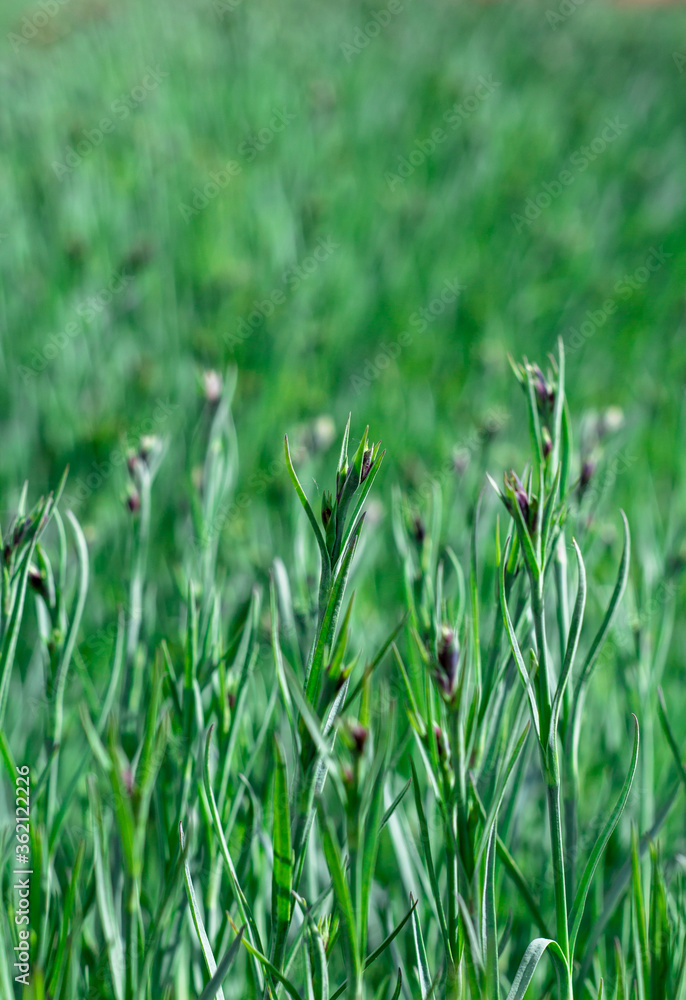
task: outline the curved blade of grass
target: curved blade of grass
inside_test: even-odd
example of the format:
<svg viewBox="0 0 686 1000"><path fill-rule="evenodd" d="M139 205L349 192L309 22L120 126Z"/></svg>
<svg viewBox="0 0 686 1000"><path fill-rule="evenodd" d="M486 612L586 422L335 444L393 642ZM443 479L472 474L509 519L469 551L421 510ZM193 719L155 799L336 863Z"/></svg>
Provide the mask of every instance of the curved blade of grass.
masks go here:
<svg viewBox="0 0 686 1000"><path fill-rule="evenodd" d="M366 683L382 660L386 653L391 647L399 633L407 622L409 611L403 617L388 638L372 661L366 666L363 674L359 681L348 695L340 714L345 714Z"/></svg>
<svg viewBox="0 0 686 1000"><path fill-rule="evenodd" d="M337 573L326 604L320 628L318 630L309 666L305 689L305 693L310 704L316 704L320 689L325 651L331 648L338 618L353 557L359 535L359 530L351 536L341 560L340 568Z"/></svg>
<svg viewBox="0 0 686 1000"><path fill-rule="evenodd" d="M411 756L410 763L415 804L420 826L420 834L423 853L432 890L433 897L444 947L446 958L454 959L451 946L441 893L433 861L427 821L422 801L418 776Z"/></svg>
<svg viewBox="0 0 686 1000"><path fill-rule="evenodd" d="M544 937L548 936L546 923L528 885L525 877L498 833L496 841L498 854L512 880L529 908L531 914L542 933ZM474 776L470 774L470 784L482 821L486 821L486 812L477 788Z"/></svg>
<svg viewBox="0 0 686 1000"><path fill-rule="evenodd" d="M328 966L326 950L322 936L314 922L310 920L307 946L305 950L308 993L308 1000L328 1000L329 989Z"/></svg>
<svg viewBox="0 0 686 1000"><path fill-rule="evenodd" d="M486 866L482 902L482 945L484 949L484 963L486 972L485 985L485 1000L500 1000L498 956L498 947L497 924L495 901L495 844L497 825L497 814L488 839L486 858Z"/></svg>
<svg viewBox="0 0 686 1000"><path fill-rule="evenodd" d="M457 900L461 921L461 932L464 943L463 953L466 963L468 977L472 996L481 997L482 990L481 986L484 977L483 958L482 948L467 905L464 899L460 893Z"/></svg>
<svg viewBox="0 0 686 1000"><path fill-rule="evenodd" d="M615 875L609 889L605 895L603 909L599 916L595 919L586 946L586 953L582 962L577 980L581 985L588 973L598 942L624 894L631 880L632 870L632 865L630 857ZM670 790L663 803L657 811L655 821L649 830L642 835L639 844L639 856L643 855L649 844L657 835L664 824L678 796L681 786L678 782Z"/></svg>
<svg viewBox="0 0 686 1000"><path fill-rule="evenodd" d="M227 844L210 779L209 756L213 726L211 726L206 739L203 774L205 790L215 831L219 841L220 850L225 862L236 898L241 918L248 928L248 937L262 953L262 946L257 926L253 917L247 900L240 884Z"/></svg>
<svg viewBox="0 0 686 1000"><path fill-rule="evenodd" d="M244 936L242 939L242 943L249 953L269 974L274 979L281 983L288 994L295 1000L302 1000L301 995L287 977L282 974L248 939ZM229 917L230 924L236 930L235 926Z"/></svg>
<svg viewBox="0 0 686 1000"><path fill-rule="evenodd" d="M407 913L400 922L385 939L365 960L363 966L365 972L373 963L389 946L410 919L418 903L417 899L412 899L411 906ZM344 992L348 984L347 978L328 1000L337 1000Z"/></svg>
<svg viewBox="0 0 686 1000"><path fill-rule="evenodd" d="M392 995L391 1000L399 1000L400 995L402 987L402 982L403 982L401 969L399 967L398 972L398 976L395 989Z"/></svg>
<svg viewBox="0 0 686 1000"><path fill-rule="evenodd" d="M507 602L505 584L505 573L507 562L507 554L509 549L511 536L509 536L505 546L500 569L499 592L501 611L515 661L528 698L535 730L540 742L540 726L538 710L535 694L523 658L511 618Z"/></svg>
<svg viewBox="0 0 686 1000"><path fill-rule="evenodd" d="M648 931L643 892L638 844L638 839L635 826L632 826L632 841L631 854L632 876L632 924L635 954L635 966L638 989L638 1000L647 1000L650 987L651 975L651 957L648 941Z"/></svg>
<svg viewBox="0 0 686 1000"><path fill-rule="evenodd" d="M206 932L198 904L188 861L184 859L184 872L188 899L190 905L192 918L210 976L214 977L217 967L209 939ZM185 841L182 824L179 822L179 831L181 850L184 851ZM214 994L218 1000L224 1000L224 992L218 983Z"/></svg>
<svg viewBox="0 0 686 1000"><path fill-rule="evenodd" d="M388 761L389 741L380 761L380 765L373 781L372 797L367 812L364 831L364 841L361 854L361 878L357 881L360 886L359 937L359 947L361 958L366 954L369 902L376 866L379 844L384 796L385 778Z"/></svg>
<svg viewBox="0 0 686 1000"><path fill-rule="evenodd" d="M663 730L676 764L678 773L686 789L686 766L682 763L680 750L667 716L664 695L661 687L658 687L658 715Z"/></svg>
<svg viewBox="0 0 686 1000"><path fill-rule="evenodd" d="M38 539L35 536L25 554L20 578L10 617L4 632L2 646L0 653L0 729L3 724L9 690L10 679L18 638L20 624L22 619L30 565L33 553Z"/></svg>
<svg viewBox="0 0 686 1000"><path fill-rule="evenodd" d="M273 938L270 959L277 968L281 967L286 941L291 920L293 876L293 855L291 839L288 781L285 757L278 741L275 736L275 749L276 765L274 779L273 808L273 855L271 917Z"/></svg>
<svg viewBox="0 0 686 1000"><path fill-rule="evenodd" d="M61 926L60 935L56 954L54 959L52 975L48 983L47 990L50 995L55 993L59 979L63 971L65 955L72 916L74 909L80 873L85 853L86 842L82 840L79 844L73 867L69 876L67 891L60 918Z"/></svg>
<svg viewBox="0 0 686 1000"><path fill-rule="evenodd" d="M214 974L200 996L200 1000L210 1000L221 995L221 987L224 980L239 951L245 928L245 925L240 929L236 938L232 943L227 952L217 967Z"/></svg>
<svg viewBox="0 0 686 1000"><path fill-rule="evenodd" d="M566 978L568 974L567 966L562 951L559 946L553 939L538 938L532 941L526 950L507 996L507 1000L524 1000L525 995L539 962L546 950L550 949L551 955L562 969Z"/></svg>
<svg viewBox="0 0 686 1000"><path fill-rule="evenodd" d="M560 710L565 691L572 669L577 650L583 621L587 589L585 568L580 549L575 540L572 540L577 561L578 575L578 587L576 600L568 637L563 666L560 675L552 709L548 743L551 748L555 746L558 728Z"/></svg>
<svg viewBox="0 0 686 1000"><path fill-rule="evenodd" d="M403 787L384 814L379 827L379 833L384 828L399 805L412 784L412 779L410 778Z"/></svg>
<svg viewBox="0 0 686 1000"><path fill-rule="evenodd" d="M433 994L433 987L431 974L428 965L420 922L415 909L412 909L412 923L416 957L417 957L417 970L421 994L421 1000L427 1000ZM412 896L410 901L414 902Z"/></svg>
<svg viewBox="0 0 686 1000"><path fill-rule="evenodd" d="M635 730L633 751L628 773L617 801L614 808L597 839L582 875L570 915L571 932L570 937L570 954L573 958L575 944L583 913L588 892L596 869L610 837L617 825L626 805L631 789L637 766L640 740L638 719L633 715Z"/></svg>
<svg viewBox="0 0 686 1000"><path fill-rule="evenodd" d="M630 558L630 532L628 522L624 511L620 511L623 520L624 538L623 549L615 585L609 604L599 630L596 634L579 674L579 683L577 687L572 713L572 717L575 721L579 711L579 696L580 692L588 680L599 655L600 651L609 631L617 607L623 595L628 577Z"/></svg>
<svg viewBox="0 0 686 1000"><path fill-rule="evenodd" d="M89 775L88 784L88 791L93 828L93 843L94 853L93 860L97 903L111 971L112 984L116 1000L124 1000L124 987L123 972L125 968L124 948L117 921L110 874L108 868L105 835L95 779Z"/></svg>
<svg viewBox="0 0 686 1000"><path fill-rule="evenodd" d="M298 496L312 526L319 547L322 560L322 575L327 581L331 571L329 555L324 537L320 529L319 524L295 471L292 461L287 434L285 435L284 442L285 457L289 475Z"/></svg>
<svg viewBox="0 0 686 1000"><path fill-rule="evenodd" d="M484 850L488 841L507 788L509 778L516 765L525 744L530 728L530 722L528 722L519 738L501 775L493 797L493 801L484 824L484 829L480 836L475 856L475 867L479 864Z"/></svg>
<svg viewBox="0 0 686 1000"><path fill-rule="evenodd" d="M343 941L353 979L357 979L360 969L360 957L357 945L355 915L352 901L342 862L329 817L325 813L322 803L318 801L317 806L321 839L327 864L334 888L334 894L341 916L344 934Z"/></svg>

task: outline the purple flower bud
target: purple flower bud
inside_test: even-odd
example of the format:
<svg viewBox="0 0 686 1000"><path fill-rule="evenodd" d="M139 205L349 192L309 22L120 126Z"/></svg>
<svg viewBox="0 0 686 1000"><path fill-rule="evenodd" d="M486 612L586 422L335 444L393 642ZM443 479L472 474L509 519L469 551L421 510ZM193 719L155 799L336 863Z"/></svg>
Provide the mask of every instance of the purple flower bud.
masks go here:
<svg viewBox="0 0 686 1000"><path fill-rule="evenodd" d="M437 669L435 673L435 678L441 692L448 701L452 699L456 691L458 676L459 654L459 647L456 636L451 628L444 625L441 630L437 651Z"/></svg>
<svg viewBox="0 0 686 1000"><path fill-rule="evenodd" d="M553 412L555 400L555 390L547 381L540 367L533 365L532 370L534 377L534 387L538 403L539 412L545 417L549 417Z"/></svg>
<svg viewBox="0 0 686 1000"><path fill-rule="evenodd" d="M542 433L543 456L545 460L548 458L552 450L553 445L551 436L549 431L547 427L544 427Z"/></svg>
<svg viewBox="0 0 686 1000"><path fill-rule="evenodd" d="M137 513L140 508L140 495L136 490L132 490L127 494L126 504L128 509L132 514Z"/></svg>
<svg viewBox="0 0 686 1000"><path fill-rule="evenodd" d="M349 723L349 733L353 742L353 748L356 753L361 756L363 754L365 746L369 733L368 729L358 722Z"/></svg>
<svg viewBox="0 0 686 1000"><path fill-rule="evenodd" d="M362 461L360 483L364 482L370 471L372 463L372 448L367 448L364 453Z"/></svg>

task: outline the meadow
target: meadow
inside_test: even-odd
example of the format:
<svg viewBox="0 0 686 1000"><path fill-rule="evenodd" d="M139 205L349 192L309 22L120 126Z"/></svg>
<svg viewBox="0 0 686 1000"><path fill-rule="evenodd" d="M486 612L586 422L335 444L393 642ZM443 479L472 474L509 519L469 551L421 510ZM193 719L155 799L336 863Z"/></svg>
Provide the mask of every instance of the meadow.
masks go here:
<svg viewBox="0 0 686 1000"><path fill-rule="evenodd" d="M201 0L198 4L46 0L31 7L9 0L0 13L3 88L0 231L2 602L0 610L0 996L58 1000L288 997L681 1000L686 997L684 595L686 488L684 484L686 15L679 6L651 9L568 3L418 4L405 0L327 8L253 0Z"/></svg>

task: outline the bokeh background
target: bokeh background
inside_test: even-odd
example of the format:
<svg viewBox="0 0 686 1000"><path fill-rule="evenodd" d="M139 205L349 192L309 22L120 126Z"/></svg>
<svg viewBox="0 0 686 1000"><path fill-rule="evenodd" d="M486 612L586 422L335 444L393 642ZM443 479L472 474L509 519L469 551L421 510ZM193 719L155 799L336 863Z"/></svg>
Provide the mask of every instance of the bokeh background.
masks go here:
<svg viewBox="0 0 686 1000"><path fill-rule="evenodd" d="M0 255L4 280L0 300L3 509L11 512L26 479L31 499L55 486L68 463L67 498L86 527L94 573L86 619L102 623L125 592L126 541L130 535L126 469L118 457L144 433L160 434L168 443L156 490L150 559L161 597L175 593L187 538L194 471L202 454L216 380L237 369L234 415L241 464L235 489L243 504L222 526L223 559L234 576L265 573L275 554L285 556L292 525L301 517L282 462L283 433L300 443L300 466L310 494L328 482L339 432L351 410L355 442L367 422L389 450L377 491L375 581L379 599L398 582L388 514L393 485L419 493L436 477L448 496L447 512L473 505L487 467L498 479L526 444L523 399L508 367L507 352L543 361L561 335L567 348L569 397L576 424L614 406L601 450L588 443L611 534L622 504L636 529L664 538L678 499L683 450L680 424L686 363L684 268L686 257L686 12L680 7L626 7L584 2L485 4L399 0L331 5L261 0L124 0L46 0L34 6L6 0L0 13L2 64Z"/></svg>

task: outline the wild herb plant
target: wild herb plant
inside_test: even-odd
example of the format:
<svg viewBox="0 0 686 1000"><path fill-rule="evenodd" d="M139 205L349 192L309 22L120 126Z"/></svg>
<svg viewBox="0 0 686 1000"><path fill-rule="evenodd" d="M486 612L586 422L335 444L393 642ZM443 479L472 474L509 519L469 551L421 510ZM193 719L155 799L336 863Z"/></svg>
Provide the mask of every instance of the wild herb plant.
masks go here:
<svg viewBox="0 0 686 1000"><path fill-rule="evenodd" d="M662 542L658 571L645 559L631 576L629 523L621 517L622 545L611 581L585 503L588 469L575 467L562 346L547 372L526 362L512 366L524 393L532 457L520 476L510 470L495 491L503 506L492 527L488 492L469 507L470 537L443 539L443 495L435 484L427 509L415 510L397 490L391 520L401 562L404 606L383 609L387 635L372 649L349 582L365 568L359 557L367 502L384 456L365 431L351 458L349 420L332 482L316 510L296 472L287 438L283 457L311 543L296 529L292 566L276 557L266 580L240 587L223 567L220 543L238 473L229 376L214 409L190 517L194 542L175 571L176 615L159 623L147 552L155 523L155 483L165 443L145 437L128 462L129 572L113 644L78 640L89 584L88 544L75 516L58 510L62 488L25 514L26 488L4 539L0 644L0 754L13 784L19 760L30 762L31 834L19 843L31 863L31 984L28 996L53 1000L244 997L318 1000L415 997L472 1000L686 998L686 951L683 857L656 843L686 782L682 743L661 689L676 602L675 569L669 554L679 540L673 524ZM587 795L589 760L598 761L603 734L594 702L593 678L611 685L624 729L612 753L625 772L614 788L608 773L599 814ZM8 827L3 833L0 980L3 997L17 995L10 955L18 942L11 868L17 855ZM656 791L659 760L670 765L666 791ZM633 616L619 617L628 592ZM13 711L22 698L30 714Z"/></svg>

